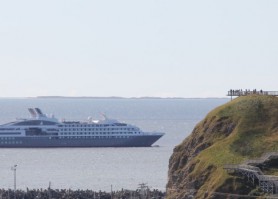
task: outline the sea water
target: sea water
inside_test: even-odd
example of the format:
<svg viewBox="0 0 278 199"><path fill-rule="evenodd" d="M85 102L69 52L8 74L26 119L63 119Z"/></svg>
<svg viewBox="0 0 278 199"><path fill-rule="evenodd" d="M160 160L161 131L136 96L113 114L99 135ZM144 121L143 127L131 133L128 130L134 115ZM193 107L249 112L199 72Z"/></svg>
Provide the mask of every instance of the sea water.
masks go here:
<svg viewBox="0 0 278 199"><path fill-rule="evenodd" d="M169 159L175 146L182 142L191 132L195 125L204 118L207 113L212 109L222 104L226 103L229 99L98 99L44 98L19 98L15 99L0 99L0 124L16 120L14 118L29 118L27 108L32 107L40 107L44 113L54 114L58 118L70 121L77 120L85 120L90 116L97 119L101 119L100 113L104 113L110 118L116 119L120 121L136 125L145 131L154 131L167 133L162 138L155 143L156 147L132 148L36 148L26 149L22 148L16 149L0 148L0 188L13 188L14 182L13 172L10 168L17 163L16 178L17 188L21 189L32 188L47 188L51 183L51 187L57 189L91 189L96 191L100 190L109 191L112 185L113 190L128 189L136 189L139 183L146 183L153 189L165 190L167 182L167 176Z"/></svg>

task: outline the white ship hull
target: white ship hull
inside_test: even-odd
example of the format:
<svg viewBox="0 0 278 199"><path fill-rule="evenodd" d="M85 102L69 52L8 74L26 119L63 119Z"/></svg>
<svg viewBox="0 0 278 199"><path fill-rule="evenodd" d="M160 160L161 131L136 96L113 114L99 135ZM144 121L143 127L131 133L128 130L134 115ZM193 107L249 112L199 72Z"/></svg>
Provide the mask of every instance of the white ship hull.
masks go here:
<svg viewBox="0 0 278 199"><path fill-rule="evenodd" d="M34 138L26 137L19 137L14 139L0 140L0 147L9 148L35 148L39 147L43 148L54 147L149 147L161 137L161 135L153 135L151 136L132 136L125 138L116 138L110 137L112 138L73 138L75 139L70 138L48 137L39 137Z"/></svg>

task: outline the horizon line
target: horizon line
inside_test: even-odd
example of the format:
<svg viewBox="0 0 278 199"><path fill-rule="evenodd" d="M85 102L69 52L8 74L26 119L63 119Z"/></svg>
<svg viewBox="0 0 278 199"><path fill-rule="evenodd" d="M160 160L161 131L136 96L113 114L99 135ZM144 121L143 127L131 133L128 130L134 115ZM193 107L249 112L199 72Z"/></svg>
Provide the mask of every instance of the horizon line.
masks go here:
<svg viewBox="0 0 278 199"><path fill-rule="evenodd" d="M53 99L58 98L79 99L101 99L229 99L229 97L160 97L150 96L134 97L130 97L112 96L60 96L52 95L54 96L49 95L51 96L36 96L30 97L32 96L26 97L0 97L0 98L13 99L27 98L28 99L32 98L35 99Z"/></svg>

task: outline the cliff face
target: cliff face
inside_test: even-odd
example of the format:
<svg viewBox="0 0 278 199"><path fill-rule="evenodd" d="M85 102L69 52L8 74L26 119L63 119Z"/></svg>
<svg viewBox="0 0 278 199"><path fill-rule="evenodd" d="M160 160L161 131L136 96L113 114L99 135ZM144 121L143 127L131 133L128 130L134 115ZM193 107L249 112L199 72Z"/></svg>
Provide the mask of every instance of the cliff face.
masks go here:
<svg viewBox="0 0 278 199"><path fill-rule="evenodd" d="M170 159L168 176L169 180L167 186L167 199L200 198L217 198L214 192L245 194L251 194L253 187L249 187L242 179L228 175L223 168L223 164L238 164L247 159L255 158L260 156L266 152L278 150L278 98L267 96L254 96L248 96L240 97L224 105L217 108L208 114L204 120L197 124L190 136L185 139L180 145L176 146Z"/></svg>

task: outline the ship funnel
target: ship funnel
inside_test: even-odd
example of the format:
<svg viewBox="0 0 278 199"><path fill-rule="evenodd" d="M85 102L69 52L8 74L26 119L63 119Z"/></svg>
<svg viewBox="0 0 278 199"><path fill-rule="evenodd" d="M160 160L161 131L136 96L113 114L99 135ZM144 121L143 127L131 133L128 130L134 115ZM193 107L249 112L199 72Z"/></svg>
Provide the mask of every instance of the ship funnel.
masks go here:
<svg viewBox="0 0 278 199"><path fill-rule="evenodd" d="M41 117L45 116L39 108L36 108L34 109L39 117Z"/></svg>
<svg viewBox="0 0 278 199"><path fill-rule="evenodd" d="M36 118L37 115L35 110L32 108L28 108L28 110L30 113L32 117L32 118Z"/></svg>

